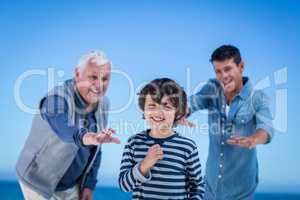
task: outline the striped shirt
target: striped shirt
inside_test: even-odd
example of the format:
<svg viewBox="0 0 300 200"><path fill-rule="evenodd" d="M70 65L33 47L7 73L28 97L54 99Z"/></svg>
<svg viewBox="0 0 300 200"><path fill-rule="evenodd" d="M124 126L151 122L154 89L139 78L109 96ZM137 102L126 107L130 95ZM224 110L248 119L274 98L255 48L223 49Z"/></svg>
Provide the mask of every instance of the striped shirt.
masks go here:
<svg viewBox="0 0 300 200"><path fill-rule="evenodd" d="M169 137L160 139L151 137L148 131L144 131L131 137L130 137L124 149L123 157L121 163L119 178L119 185L122 191L129 192L133 192L132 199L178 199L203 199L204 189L204 182L201 173L201 166L196 145L194 141L175 133ZM139 169L139 165L146 155L150 147L155 144L159 144L163 150L164 155L162 160L160 160L154 165L146 176L142 175Z"/></svg>

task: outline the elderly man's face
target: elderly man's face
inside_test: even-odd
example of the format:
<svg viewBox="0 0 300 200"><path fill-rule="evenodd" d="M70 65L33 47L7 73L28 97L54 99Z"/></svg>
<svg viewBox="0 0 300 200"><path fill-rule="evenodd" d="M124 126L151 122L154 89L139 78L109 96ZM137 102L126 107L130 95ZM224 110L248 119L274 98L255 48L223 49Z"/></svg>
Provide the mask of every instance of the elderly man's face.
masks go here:
<svg viewBox="0 0 300 200"><path fill-rule="evenodd" d="M102 96L104 96L107 89L109 85L111 73L111 66L109 63L99 66L95 63L90 63L81 71L80 69L76 68L75 74L76 86L81 96L85 101L85 102L89 104L93 104L97 103Z"/></svg>

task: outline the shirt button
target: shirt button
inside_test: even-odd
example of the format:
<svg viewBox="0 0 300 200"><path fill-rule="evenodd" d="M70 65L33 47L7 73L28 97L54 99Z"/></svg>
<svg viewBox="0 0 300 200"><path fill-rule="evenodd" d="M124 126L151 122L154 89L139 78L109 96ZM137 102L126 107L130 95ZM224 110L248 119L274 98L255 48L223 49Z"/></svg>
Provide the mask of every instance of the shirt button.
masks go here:
<svg viewBox="0 0 300 200"><path fill-rule="evenodd" d="M244 123L244 120L241 120L242 123Z"/></svg>
<svg viewBox="0 0 300 200"><path fill-rule="evenodd" d="M217 177L220 179L223 177L220 175Z"/></svg>
<svg viewBox="0 0 300 200"><path fill-rule="evenodd" d="M221 163L220 165L219 165L221 169L223 166Z"/></svg>
<svg viewBox="0 0 300 200"><path fill-rule="evenodd" d="M220 153L220 155L222 158L224 154L222 153Z"/></svg>
<svg viewBox="0 0 300 200"><path fill-rule="evenodd" d="M224 145L225 144L222 140L221 144Z"/></svg>

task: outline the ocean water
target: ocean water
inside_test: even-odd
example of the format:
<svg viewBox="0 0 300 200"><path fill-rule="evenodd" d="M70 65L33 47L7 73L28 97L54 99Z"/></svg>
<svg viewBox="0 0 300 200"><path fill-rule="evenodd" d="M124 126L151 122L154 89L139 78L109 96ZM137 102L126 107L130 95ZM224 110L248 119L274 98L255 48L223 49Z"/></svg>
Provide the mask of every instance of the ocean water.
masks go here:
<svg viewBox="0 0 300 200"><path fill-rule="evenodd" d="M129 200L132 198L131 197L130 193L125 193L119 190L118 188L114 187L97 187L97 188L94 193L94 199L97 200L115 199L118 200ZM0 181L0 200L21 200L23 199L22 195L21 190L18 183L13 181ZM268 193L257 193L255 196L255 200L300 200L300 194L288 194Z"/></svg>

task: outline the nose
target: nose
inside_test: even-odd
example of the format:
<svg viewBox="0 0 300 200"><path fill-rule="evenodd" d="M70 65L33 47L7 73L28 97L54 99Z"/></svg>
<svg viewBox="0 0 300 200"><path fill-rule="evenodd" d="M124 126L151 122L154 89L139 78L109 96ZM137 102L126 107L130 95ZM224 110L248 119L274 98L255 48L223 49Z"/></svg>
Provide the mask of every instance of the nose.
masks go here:
<svg viewBox="0 0 300 200"><path fill-rule="evenodd" d="M163 110L162 106L158 106L160 107L157 107L157 110L156 108L154 114L159 116L163 115Z"/></svg>
<svg viewBox="0 0 300 200"><path fill-rule="evenodd" d="M228 73L223 71L221 75L222 76L222 80L226 81L229 77L229 74Z"/></svg>
<svg viewBox="0 0 300 200"><path fill-rule="evenodd" d="M96 79L98 80L94 80L92 84L94 84L92 85L98 89L103 88L103 81L102 83L101 79Z"/></svg>

